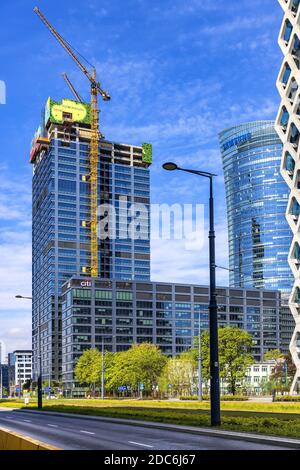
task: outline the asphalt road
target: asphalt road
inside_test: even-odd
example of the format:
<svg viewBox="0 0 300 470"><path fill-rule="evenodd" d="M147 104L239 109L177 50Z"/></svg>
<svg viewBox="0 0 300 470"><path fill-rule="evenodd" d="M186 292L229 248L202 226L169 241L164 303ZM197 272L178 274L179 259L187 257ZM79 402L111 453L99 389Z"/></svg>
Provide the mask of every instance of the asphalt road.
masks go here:
<svg viewBox="0 0 300 470"><path fill-rule="evenodd" d="M174 431L156 429L124 424L106 422L99 420L89 420L82 417L75 418L71 417L33 414L20 411L12 411L3 408L0 412L0 425L5 428L31 437L66 450L145 450L149 451L166 450L283 450L286 448L276 446L205 436Z"/></svg>

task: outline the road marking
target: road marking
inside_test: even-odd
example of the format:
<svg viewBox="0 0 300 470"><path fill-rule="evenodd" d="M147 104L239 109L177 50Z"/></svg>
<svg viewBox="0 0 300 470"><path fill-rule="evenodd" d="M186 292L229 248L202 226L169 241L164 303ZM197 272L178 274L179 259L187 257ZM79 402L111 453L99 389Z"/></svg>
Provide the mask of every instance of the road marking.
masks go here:
<svg viewBox="0 0 300 470"><path fill-rule="evenodd" d="M47 425L47 426L55 428L58 428L58 425L48 424Z"/></svg>
<svg viewBox="0 0 300 470"><path fill-rule="evenodd" d="M81 429L80 433L88 434L91 435L95 435L95 433L86 431L82 431Z"/></svg>
<svg viewBox="0 0 300 470"><path fill-rule="evenodd" d="M140 443L132 441L127 441L131 444L132 444L145 447L149 448L153 448L153 446Z"/></svg>
<svg viewBox="0 0 300 470"><path fill-rule="evenodd" d="M32 423L32 421L28 420L22 420L27 423Z"/></svg>

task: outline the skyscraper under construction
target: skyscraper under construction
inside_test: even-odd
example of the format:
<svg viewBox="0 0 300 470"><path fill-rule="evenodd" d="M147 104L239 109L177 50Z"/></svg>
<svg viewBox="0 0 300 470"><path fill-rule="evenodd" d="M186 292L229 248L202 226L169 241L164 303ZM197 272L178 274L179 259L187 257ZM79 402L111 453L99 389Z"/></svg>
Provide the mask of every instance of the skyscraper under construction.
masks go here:
<svg viewBox="0 0 300 470"><path fill-rule="evenodd" d="M61 372L61 286L72 276L91 277L91 213L90 154L91 128L91 105L66 99L59 102L48 99L43 115L43 120L33 140L30 161L33 166L33 347L34 358L33 371L38 372L37 359L41 350L43 377L59 380ZM149 216L150 194L149 167L152 161L152 145L137 146L113 143L101 138L99 142L98 185L98 277L109 279L150 281L150 220ZM146 209L142 216L145 222L138 228L141 232L139 237L130 237L129 227L134 217L130 210L135 203Z"/></svg>

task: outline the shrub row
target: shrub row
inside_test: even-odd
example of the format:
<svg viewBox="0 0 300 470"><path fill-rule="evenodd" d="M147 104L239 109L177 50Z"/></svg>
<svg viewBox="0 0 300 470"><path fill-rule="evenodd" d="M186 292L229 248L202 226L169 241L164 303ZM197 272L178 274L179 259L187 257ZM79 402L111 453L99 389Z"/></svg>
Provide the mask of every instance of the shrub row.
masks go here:
<svg viewBox="0 0 300 470"><path fill-rule="evenodd" d="M248 401L249 399L250 398L246 396L230 395L223 395L225 396L221 396L221 401ZM180 400L191 401L198 401L198 397L196 396L180 396ZM204 401L209 401L210 397L207 395L203 395L203 397L202 397Z"/></svg>
<svg viewBox="0 0 300 470"><path fill-rule="evenodd" d="M275 398L275 402L300 402L300 396L297 396L285 395L283 396L278 396Z"/></svg>

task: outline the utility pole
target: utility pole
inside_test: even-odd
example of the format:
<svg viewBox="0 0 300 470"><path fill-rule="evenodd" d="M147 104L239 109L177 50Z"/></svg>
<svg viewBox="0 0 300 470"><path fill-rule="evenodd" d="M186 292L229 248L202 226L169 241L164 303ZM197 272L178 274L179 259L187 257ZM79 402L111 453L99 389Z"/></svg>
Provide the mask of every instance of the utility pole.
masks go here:
<svg viewBox="0 0 300 470"><path fill-rule="evenodd" d="M202 401L203 394L202 391L202 354L201 335L201 313L199 310L199 321L198 338L199 336L198 345L198 401Z"/></svg>

